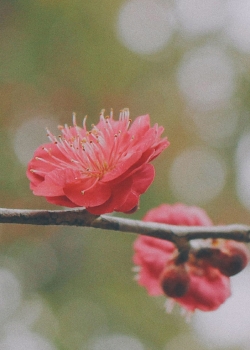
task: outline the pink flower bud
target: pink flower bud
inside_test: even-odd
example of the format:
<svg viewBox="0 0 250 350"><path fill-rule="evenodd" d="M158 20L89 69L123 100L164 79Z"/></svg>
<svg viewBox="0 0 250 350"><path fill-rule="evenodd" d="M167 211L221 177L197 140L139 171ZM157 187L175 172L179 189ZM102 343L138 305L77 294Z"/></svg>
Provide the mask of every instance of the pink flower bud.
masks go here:
<svg viewBox="0 0 250 350"><path fill-rule="evenodd" d="M216 268L224 275L229 277L235 275L241 271L245 268L249 261L249 252L246 246L242 243L231 240L223 242L224 243L220 248L203 248L194 253L197 259L201 259L208 262L212 266Z"/></svg>
<svg viewBox="0 0 250 350"><path fill-rule="evenodd" d="M220 255L214 259L214 261L213 266L217 267L220 271L220 272L226 276L232 276L238 273L244 269L248 263L249 261L249 252L246 246L242 243L231 240L227 241L226 241L223 247Z"/></svg>
<svg viewBox="0 0 250 350"><path fill-rule="evenodd" d="M170 297L175 298L179 298L183 296L187 293L189 287L190 281L189 275L188 274L184 266L184 265L171 265L166 267L162 274L161 279L161 286L165 294Z"/></svg>
<svg viewBox="0 0 250 350"><path fill-rule="evenodd" d="M213 265L213 266L217 267L222 274L229 277L234 275L238 273L243 270L246 265L244 263L244 257L241 257L243 256L237 254L230 256L227 255L222 253L221 255L221 259L216 262L218 263Z"/></svg>

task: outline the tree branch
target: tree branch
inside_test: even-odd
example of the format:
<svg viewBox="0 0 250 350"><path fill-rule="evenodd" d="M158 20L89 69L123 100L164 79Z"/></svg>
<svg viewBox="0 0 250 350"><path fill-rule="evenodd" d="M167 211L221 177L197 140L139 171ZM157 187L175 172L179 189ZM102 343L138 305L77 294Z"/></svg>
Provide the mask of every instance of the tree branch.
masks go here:
<svg viewBox="0 0 250 350"><path fill-rule="evenodd" d="M0 211L0 223L24 224L39 225L65 225L72 226L91 227L110 230L140 234L170 241L176 243L181 240L189 241L195 239L217 238L230 239L243 242L250 242L250 226L237 224L224 226L179 226L154 223L128 219L105 215L97 216L89 213L84 209L54 210L36 210L10 209L2 208Z"/></svg>

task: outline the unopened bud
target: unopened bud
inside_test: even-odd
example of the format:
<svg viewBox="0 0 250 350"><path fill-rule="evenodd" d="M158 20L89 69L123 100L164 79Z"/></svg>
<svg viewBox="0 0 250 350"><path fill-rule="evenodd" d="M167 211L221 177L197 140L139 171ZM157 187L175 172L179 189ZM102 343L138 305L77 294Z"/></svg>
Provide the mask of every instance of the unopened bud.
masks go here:
<svg viewBox="0 0 250 350"><path fill-rule="evenodd" d="M225 247L223 250L222 254L224 255L219 267L218 267L221 272L222 273L227 276L232 276L238 273L244 269L248 263L249 261L249 252L245 244L238 242L230 240L225 243Z"/></svg>
<svg viewBox="0 0 250 350"><path fill-rule="evenodd" d="M224 275L229 277L234 275L238 273L243 270L246 266L249 260L249 254L248 250L244 244L234 241L227 241L221 249L217 248L203 248L199 250L195 253L195 257L206 261L212 266L216 268Z"/></svg>
<svg viewBox="0 0 250 350"><path fill-rule="evenodd" d="M189 288L190 280L189 276L186 270L183 265L174 265L166 267L162 274L161 279L161 285L164 292L167 296L174 298L178 298L184 296L187 292Z"/></svg>
<svg viewBox="0 0 250 350"><path fill-rule="evenodd" d="M202 248L196 251L195 252L195 258L205 260L211 262L211 260L212 260L220 255L220 250L217 248Z"/></svg>
<svg viewBox="0 0 250 350"><path fill-rule="evenodd" d="M243 270L246 265L244 264L244 260L241 255L236 254L231 256L221 253L221 259L216 262L213 266L217 267L222 274L229 277L234 275L238 273Z"/></svg>

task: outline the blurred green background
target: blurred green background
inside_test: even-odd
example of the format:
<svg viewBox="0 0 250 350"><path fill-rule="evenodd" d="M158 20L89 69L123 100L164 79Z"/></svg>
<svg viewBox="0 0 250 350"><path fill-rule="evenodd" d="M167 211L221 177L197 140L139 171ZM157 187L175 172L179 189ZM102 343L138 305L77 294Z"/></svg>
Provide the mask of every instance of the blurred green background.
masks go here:
<svg viewBox="0 0 250 350"><path fill-rule="evenodd" d="M250 223L250 4L250 0L104 0L100 1L68 0L0 0L0 189L1 207L14 208L57 208L31 193L25 173L27 164L37 146L47 141L45 127L56 133L57 124L71 123L72 112L76 112L79 125L84 116L88 115L89 124L97 122L100 110L113 108L116 117L122 108L129 107L132 119L139 115L150 113L152 123L162 124L172 145L154 162L157 175L152 186L141 198L140 209L131 218L141 219L149 209L163 203L181 202L203 207L216 224ZM165 298L151 298L133 279L132 246L135 235L80 228L0 225L0 350L67 350L130 350L249 349L249 288L250 275L249 270L233 279L233 295L219 311L207 314L197 312L188 324L177 306L171 314L166 314L164 307Z"/></svg>

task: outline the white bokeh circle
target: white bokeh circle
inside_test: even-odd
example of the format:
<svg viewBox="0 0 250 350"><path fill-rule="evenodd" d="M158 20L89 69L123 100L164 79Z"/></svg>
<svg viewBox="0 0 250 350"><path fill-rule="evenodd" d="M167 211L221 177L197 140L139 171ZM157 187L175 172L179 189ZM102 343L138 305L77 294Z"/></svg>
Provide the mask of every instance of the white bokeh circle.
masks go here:
<svg viewBox="0 0 250 350"><path fill-rule="evenodd" d="M50 142L46 135L46 128L53 129L58 125L53 117L45 116L38 116L31 119L24 121L17 129L14 136L12 137L13 143L13 147L16 155L19 160L23 165L27 165L28 161L32 158L33 154L37 147L46 142Z"/></svg>
<svg viewBox="0 0 250 350"><path fill-rule="evenodd" d="M201 148L189 148L191 149L186 149L176 157L170 169L170 186L177 199L189 204L203 204L211 200L221 192L225 184L226 178L226 169L223 160L219 157L217 153Z"/></svg>
<svg viewBox="0 0 250 350"><path fill-rule="evenodd" d="M137 339L136 338L125 335L119 334L115 334L111 335L108 335L94 338L90 343L89 346L88 350L121 350L144 350L144 347L141 342Z"/></svg>
<svg viewBox="0 0 250 350"><path fill-rule="evenodd" d="M205 111L215 109L229 102L235 90L235 73L233 61L231 59L223 50L216 46L212 45L207 45L193 50L184 55L177 72L177 81L179 88L189 105L199 110Z"/></svg>
<svg viewBox="0 0 250 350"><path fill-rule="evenodd" d="M213 147L226 147L231 145L231 138L237 130L238 125L239 121L239 114L237 110L231 105L224 107L218 109L201 112L192 110L187 112L187 115L185 115L185 120L183 120L185 124L193 134L194 128L197 133L203 141L207 142L209 146L213 145Z"/></svg>
<svg viewBox="0 0 250 350"><path fill-rule="evenodd" d="M240 138L237 149L236 154L236 162L235 160L236 168L236 189L238 198L241 203L246 209L250 210L250 150L250 133L247 133Z"/></svg>
<svg viewBox="0 0 250 350"><path fill-rule="evenodd" d="M0 349L3 350L56 350L55 346L48 340L45 338L41 336L36 333L26 330L19 331L15 330L14 330L7 332L7 334L1 339L0 340Z"/></svg>
<svg viewBox="0 0 250 350"><path fill-rule="evenodd" d="M228 0L227 3L227 12L228 20L224 29L226 34L230 39L233 45L239 50L246 53L250 52L250 0Z"/></svg>
<svg viewBox="0 0 250 350"><path fill-rule="evenodd" d="M21 290L21 286L18 280L8 269L2 268L0 270L0 323L3 324L10 317L11 317L20 305L21 301L21 296L22 292Z"/></svg>
<svg viewBox="0 0 250 350"><path fill-rule="evenodd" d="M175 0L178 21L180 25L179 30L190 36L200 35L204 35L215 31L220 29L223 25L226 19L225 2L220 0L188 0Z"/></svg>
<svg viewBox="0 0 250 350"><path fill-rule="evenodd" d="M129 49L134 52L139 54L146 55L153 54L163 49L168 42L173 32L174 23L173 14L168 5L158 0L129 0L124 2L120 8L117 21L116 30L119 40Z"/></svg>
<svg viewBox="0 0 250 350"><path fill-rule="evenodd" d="M239 274L231 278L232 295L230 297L219 309L212 312L196 312L193 318L193 322L192 323L197 336L201 343L202 344L206 344L210 349L227 348L227 347L241 349L249 349L250 336L249 329L250 309L248 306L250 302L250 271L249 267Z"/></svg>

